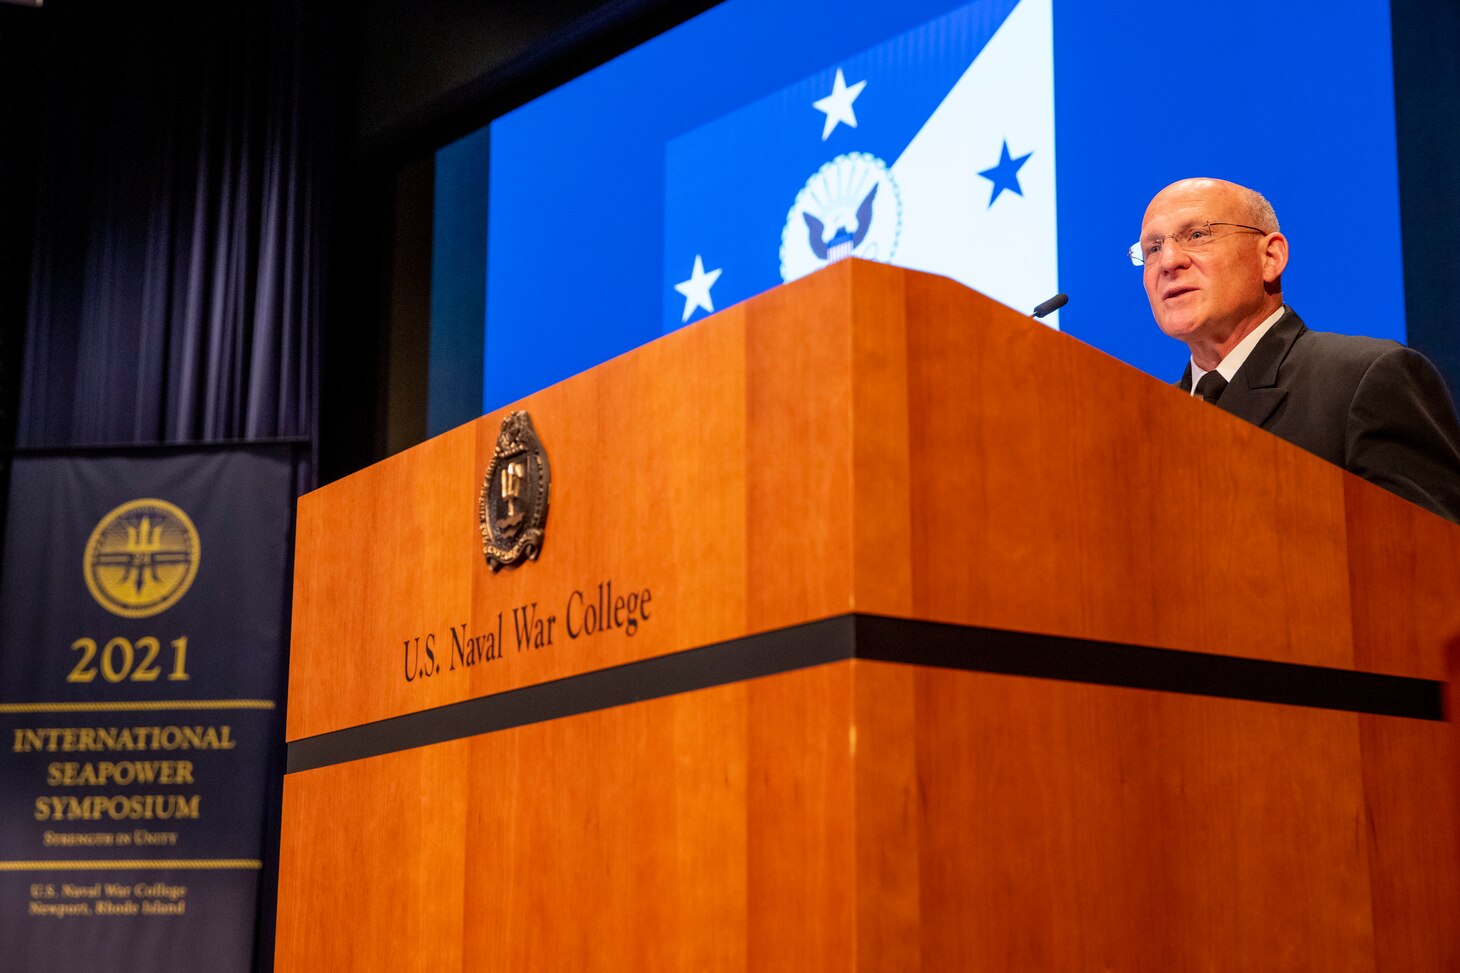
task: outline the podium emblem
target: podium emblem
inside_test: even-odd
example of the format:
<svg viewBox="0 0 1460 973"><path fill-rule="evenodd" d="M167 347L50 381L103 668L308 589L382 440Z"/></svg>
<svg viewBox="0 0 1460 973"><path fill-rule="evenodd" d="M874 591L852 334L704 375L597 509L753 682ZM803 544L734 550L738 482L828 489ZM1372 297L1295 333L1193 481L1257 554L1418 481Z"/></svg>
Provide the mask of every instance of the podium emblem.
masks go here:
<svg viewBox="0 0 1460 973"><path fill-rule="evenodd" d="M550 470L547 458L528 413L516 410L504 417L491 461L485 472L479 503L479 519L486 562L493 572L520 564L524 558L535 560L540 553L549 504Z"/></svg>

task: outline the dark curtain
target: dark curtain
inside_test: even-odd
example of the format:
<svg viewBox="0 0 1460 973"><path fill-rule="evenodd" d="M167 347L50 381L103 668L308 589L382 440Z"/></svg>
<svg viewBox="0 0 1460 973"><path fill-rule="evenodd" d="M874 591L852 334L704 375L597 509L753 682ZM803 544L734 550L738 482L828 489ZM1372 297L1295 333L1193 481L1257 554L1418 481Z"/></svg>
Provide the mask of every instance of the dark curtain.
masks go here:
<svg viewBox="0 0 1460 973"><path fill-rule="evenodd" d="M48 0L38 15L36 74L39 140L34 152L34 224L15 442L18 447L110 446L288 439L296 442L296 486L307 489L317 468L318 372L330 147L337 132L338 42L333 10L325 0L199 0L163 3L152 0ZM272 967L282 740L270 776L254 965L261 972Z"/></svg>
<svg viewBox="0 0 1460 973"><path fill-rule="evenodd" d="M38 46L43 10L0 4L0 132L5 134L0 140L0 537L3 533L9 477L9 460L15 437L32 239L39 114L36 103L39 90L37 78L42 64Z"/></svg>
<svg viewBox="0 0 1460 973"><path fill-rule="evenodd" d="M335 110L327 86L332 66L330 26L319 4L298 0L169 3L48 1L46 7L41 164L17 446L165 443L295 437L315 440L325 172Z"/></svg>

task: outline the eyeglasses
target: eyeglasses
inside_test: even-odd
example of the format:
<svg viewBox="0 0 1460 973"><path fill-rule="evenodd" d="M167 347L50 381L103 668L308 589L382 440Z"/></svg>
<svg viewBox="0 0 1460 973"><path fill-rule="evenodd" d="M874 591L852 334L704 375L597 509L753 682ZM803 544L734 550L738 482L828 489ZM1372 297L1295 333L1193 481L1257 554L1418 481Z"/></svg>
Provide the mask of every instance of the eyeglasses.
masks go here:
<svg viewBox="0 0 1460 973"><path fill-rule="evenodd" d="M1158 236L1134 244L1128 249L1127 254L1132 264L1142 268L1148 258L1159 258L1168 240L1187 252L1199 251L1221 237L1212 228L1222 226L1251 231L1266 235L1266 231L1256 227L1240 224L1220 222L1205 222L1168 235Z"/></svg>

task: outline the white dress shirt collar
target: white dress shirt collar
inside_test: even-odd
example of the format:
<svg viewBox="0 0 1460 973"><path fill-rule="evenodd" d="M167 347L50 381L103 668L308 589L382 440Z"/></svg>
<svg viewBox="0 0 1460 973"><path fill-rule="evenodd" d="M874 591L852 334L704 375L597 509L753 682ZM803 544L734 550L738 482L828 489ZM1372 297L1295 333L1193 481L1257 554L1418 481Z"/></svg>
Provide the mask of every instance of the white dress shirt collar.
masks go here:
<svg viewBox="0 0 1460 973"><path fill-rule="evenodd" d="M1286 305L1282 305L1256 328L1246 336L1224 357L1215 370L1225 379L1230 382L1260 340L1271 329L1287 310ZM1200 368L1193 359L1191 363L1191 394L1195 394L1196 385L1209 371Z"/></svg>

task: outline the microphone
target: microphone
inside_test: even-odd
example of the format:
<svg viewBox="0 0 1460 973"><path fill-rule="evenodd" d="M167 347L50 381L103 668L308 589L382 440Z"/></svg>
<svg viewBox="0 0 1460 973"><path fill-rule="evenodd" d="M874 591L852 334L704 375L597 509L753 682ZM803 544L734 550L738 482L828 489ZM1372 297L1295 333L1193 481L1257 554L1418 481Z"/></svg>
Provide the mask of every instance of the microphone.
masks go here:
<svg viewBox="0 0 1460 973"><path fill-rule="evenodd" d="M1067 295L1063 293L1058 293L1051 298L1040 304L1033 310L1032 317L1038 319L1042 318L1052 312L1061 308L1067 303L1069 299Z"/></svg>

